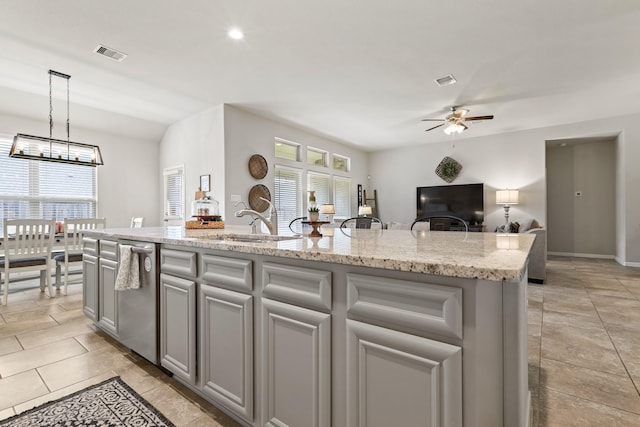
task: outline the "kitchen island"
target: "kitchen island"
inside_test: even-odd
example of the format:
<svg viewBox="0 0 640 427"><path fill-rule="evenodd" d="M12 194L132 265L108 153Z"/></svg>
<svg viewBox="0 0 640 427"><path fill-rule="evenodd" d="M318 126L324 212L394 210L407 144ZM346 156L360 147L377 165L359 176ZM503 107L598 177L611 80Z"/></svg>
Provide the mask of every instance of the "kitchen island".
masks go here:
<svg viewBox="0 0 640 427"><path fill-rule="evenodd" d="M112 256L114 244L135 242L157 244L156 259L139 263L143 269L156 262L158 294L158 363L182 382L247 426L379 426L400 425L423 426L527 426L529 419L529 397L527 371L526 267L534 236L432 231L327 229L321 238L293 236L250 236L248 227L228 227L223 230L185 230L180 227L94 230L85 234L85 313L100 325L101 316L109 319L107 331L118 339L118 303L136 290L114 292L111 279L119 261ZM110 275L99 274L103 241L107 252Z"/></svg>

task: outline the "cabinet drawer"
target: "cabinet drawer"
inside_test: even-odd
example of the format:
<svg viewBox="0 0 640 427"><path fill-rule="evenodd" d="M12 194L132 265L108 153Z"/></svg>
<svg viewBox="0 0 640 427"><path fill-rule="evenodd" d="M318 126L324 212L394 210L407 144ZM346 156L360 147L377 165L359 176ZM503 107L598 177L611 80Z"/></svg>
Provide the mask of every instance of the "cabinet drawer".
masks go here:
<svg viewBox="0 0 640 427"><path fill-rule="evenodd" d="M98 240L93 238L85 237L83 237L83 252L88 255L97 256L98 254Z"/></svg>
<svg viewBox="0 0 640 427"><path fill-rule="evenodd" d="M242 292L249 293L253 290L252 271L252 263L251 261L204 254L202 257L202 276L203 280L212 285L217 285Z"/></svg>
<svg viewBox="0 0 640 427"><path fill-rule="evenodd" d="M100 257L117 261L117 242L113 241L104 240L100 240L99 243L100 253Z"/></svg>
<svg viewBox="0 0 640 427"><path fill-rule="evenodd" d="M462 309L462 289L454 287L365 275L353 274L347 274L347 309L348 317L367 321L373 323L379 323L393 328L410 332L421 331L428 331L443 335L463 339Z"/></svg>
<svg viewBox="0 0 640 427"><path fill-rule="evenodd" d="M307 307L324 311L330 311L332 306L332 279L331 272L327 271L282 265L271 263L264 263L262 272L263 290L263 296L277 300L305 306Z"/></svg>
<svg viewBox="0 0 640 427"><path fill-rule="evenodd" d="M197 254L193 252L182 251L170 249L161 249L161 272L186 277L197 277L197 268L196 266Z"/></svg>

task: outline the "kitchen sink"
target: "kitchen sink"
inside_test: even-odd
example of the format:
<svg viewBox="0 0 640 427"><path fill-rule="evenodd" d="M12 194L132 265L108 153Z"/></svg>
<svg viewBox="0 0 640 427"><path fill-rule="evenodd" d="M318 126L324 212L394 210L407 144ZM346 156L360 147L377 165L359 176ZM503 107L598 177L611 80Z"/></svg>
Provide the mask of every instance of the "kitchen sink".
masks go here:
<svg viewBox="0 0 640 427"><path fill-rule="evenodd" d="M213 240L226 241L246 242L257 243L264 243L299 239L303 236L270 235L264 234L222 234L218 235L203 236L204 238Z"/></svg>

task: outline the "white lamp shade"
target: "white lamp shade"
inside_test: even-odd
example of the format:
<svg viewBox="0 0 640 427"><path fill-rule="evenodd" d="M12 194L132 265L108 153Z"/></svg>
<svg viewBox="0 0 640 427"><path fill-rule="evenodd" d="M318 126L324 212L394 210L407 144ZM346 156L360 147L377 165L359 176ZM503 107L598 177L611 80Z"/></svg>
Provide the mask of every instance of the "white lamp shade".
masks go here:
<svg viewBox="0 0 640 427"><path fill-rule="evenodd" d="M519 249L519 236L516 234L496 234L496 245L498 249Z"/></svg>
<svg viewBox="0 0 640 427"><path fill-rule="evenodd" d="M319 209L320 209L320 213L325 214L335 214L335 206L332 204L322 204Z"/></svg>
<svg viewBox="0 0 640 427"><path fill-rule="evenodd" d="M497 190L496 193L496 204L504 205L513 204L518 204L518 194L519 194L518 190Z"/></svg>
<svg viewBox="0 0 640 427"><path fill-rule="evenodd" d="M358 215L372 215L372 208L371 206L363 205L361 206L359 206L358 213Z"/></svg>

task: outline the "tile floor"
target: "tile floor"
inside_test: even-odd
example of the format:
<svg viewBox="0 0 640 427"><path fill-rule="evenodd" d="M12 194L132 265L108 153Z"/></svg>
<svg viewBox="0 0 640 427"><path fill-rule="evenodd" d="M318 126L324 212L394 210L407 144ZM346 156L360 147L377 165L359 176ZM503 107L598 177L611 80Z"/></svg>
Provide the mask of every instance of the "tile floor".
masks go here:
<svg viewBox="0 0 640 427"><path fill-rule="evenodd" d="M612 261L564 258L553 258L548 263L548 277L545 285L529 284L529 382L533 400L533 425L541 427L599 426L640 426L640 269L622 267ZM0 306L0 420L47 401L66 395L117 374L178 426L237 426L234 421L147 362L128 351L92 326L82 313L81 285L72 285L68 295L49 299L34 289L11 294L8 306Z"/></svg>

